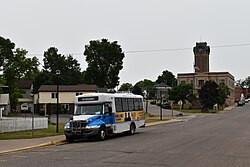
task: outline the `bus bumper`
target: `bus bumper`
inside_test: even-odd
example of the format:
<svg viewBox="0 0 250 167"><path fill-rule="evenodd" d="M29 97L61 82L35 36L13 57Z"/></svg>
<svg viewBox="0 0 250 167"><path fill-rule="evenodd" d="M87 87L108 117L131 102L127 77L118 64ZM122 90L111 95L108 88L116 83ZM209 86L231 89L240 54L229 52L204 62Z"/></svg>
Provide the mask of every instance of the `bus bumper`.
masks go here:
<svg viewBox="0 0 250 167"><path fill-rule="evenodd" d="M68 136L69 137L73 137L74 139L87 138L89 137L98 135L99 129L100 128L96 128L92 129L82 129L78 131L75 131L71 129L66 129L65 128L64 133L66 137Z"/></svg>

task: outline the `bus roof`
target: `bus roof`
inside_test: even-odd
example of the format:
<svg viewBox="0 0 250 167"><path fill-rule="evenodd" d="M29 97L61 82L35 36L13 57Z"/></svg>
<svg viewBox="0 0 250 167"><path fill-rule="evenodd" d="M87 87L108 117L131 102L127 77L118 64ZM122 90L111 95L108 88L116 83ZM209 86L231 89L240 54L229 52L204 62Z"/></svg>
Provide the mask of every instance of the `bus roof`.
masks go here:
<svg viewBox="0 0 250 167"><path fill-rule="evenodd" d="M87 93L85 94L80 95L77 97L85 96L83 97L88 96L100 96L115 97L125 97L129 98L129 97L133 98L131 97L136 98L134 97L138 98L142 98L142 97L141 95L137 95L132 93Z"/></svg>
<svg viewBox="0 0 250 167"><path fill-rule="evenodd" d="M112 98L144 98L140 95L136 95L131 93L88 93L80 95L79 95L75 97L75 102L85 101L89 101L90 103L90 101L94 102L94 101L98 102L96 101L111 101ZM94 99L92 98L91 100L91 97L99 97L98 99ZM82 99L81 98L85 100L80 100L78 99ZM89 96L89 100L88 98Z"/></svg>

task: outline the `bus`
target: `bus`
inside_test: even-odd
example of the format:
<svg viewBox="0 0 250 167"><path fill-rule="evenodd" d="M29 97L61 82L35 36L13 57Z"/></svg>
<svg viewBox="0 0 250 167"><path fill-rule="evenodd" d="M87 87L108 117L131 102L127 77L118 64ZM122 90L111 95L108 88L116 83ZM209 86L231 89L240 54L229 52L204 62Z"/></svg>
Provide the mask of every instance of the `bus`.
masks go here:
<svg viewBox="0 0 250 167"><path fill-rule="evenodd" d="M143 107L143 97L139 95L135 95L131 93L90 93L81 95L75 97L75 107L74 114L69 120L66 124L64 128L64 133L67 141L72 142L77 139L94 136L99 140L104 140L108 135L113 134L121 133L125 132L129 134L134 134L137 128L145 127L145 115Z"/></svg>

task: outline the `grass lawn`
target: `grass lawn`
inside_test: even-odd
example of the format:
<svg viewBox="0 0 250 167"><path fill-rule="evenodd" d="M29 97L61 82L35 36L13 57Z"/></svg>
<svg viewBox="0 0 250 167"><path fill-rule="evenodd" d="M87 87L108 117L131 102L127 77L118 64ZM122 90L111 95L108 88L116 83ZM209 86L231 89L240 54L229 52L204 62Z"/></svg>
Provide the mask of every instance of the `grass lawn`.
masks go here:
<svg viewBox="0 0 250 167"><path fill-rule="evenodd" d="M59 123L58 129L59 131L59 133L56 133L56 124L49 124L48 129L44 129L34 130L33 133L33 138L37 138L44 137L53 136L61 134L65 133L64 132L64 127L65 123ZM31 139L32 137L32 130L26 130L28 131L24 131L10 132L0 133L0 140L15 139Z"/></svg>
<svg viewBox="0 0 250 167"><path fill-rule="evenodd" d="M185 103L183 109L181 109L181 112L188 113L195 113L193 114L198 113L202 113L200 114L205 113L218 113L218 112L223 110L224 108L225 107L220 107L220 108L219 110L209 109L209 111L203 112L205 111L201 111L201 109L192 109L191 105L187 105ZM173 105L173 109L177 111L180 111L180 106L178 105Z"/></svg>

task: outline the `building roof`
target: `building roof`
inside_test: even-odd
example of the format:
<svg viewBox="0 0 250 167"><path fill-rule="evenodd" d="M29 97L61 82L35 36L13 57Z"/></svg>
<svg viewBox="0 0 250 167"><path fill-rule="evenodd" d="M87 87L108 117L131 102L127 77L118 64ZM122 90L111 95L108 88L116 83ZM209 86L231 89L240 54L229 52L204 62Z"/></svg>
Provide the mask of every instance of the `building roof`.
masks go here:
<svg viewBox="0 0 250 167"><path fill-rule="evenodd" d="M206 72L202 73L181 73L177 74L177 78L184 77L192 77L196 76L194 77L205 76L225 76L229 77L234 80L234 76L228 72Z"/></svg>
<svg viewBox="0 0 250 167"><path fill-rule="evenodd" d="M96 85L80 84L78 85L59 85L59 92L95 92L97 91L97 87ZM57 90L57 85L41 85L41 86L38 90L38 92L56 92Z"/></svg>
<svg viewBox="0 0 250 167"><path fill-rule="evenodd" d="M4 88L9 87L5 85L0 83L0 88Z"/></svg>
<svg viewBox="0 0 250 167"><path fill-rule="evenodd" d="M163 83L157 84L156 83L155 88L158 89L166 89L171 87L166 84L162 82Z"/></svg>
<svg viewBox="0 0 250 167"><path fill-rule="evenodd" d="M17 80L16 85L17 87L23 89L31 89L33 82L32 80L25 80L23 79L18 81Z"/></svg>

